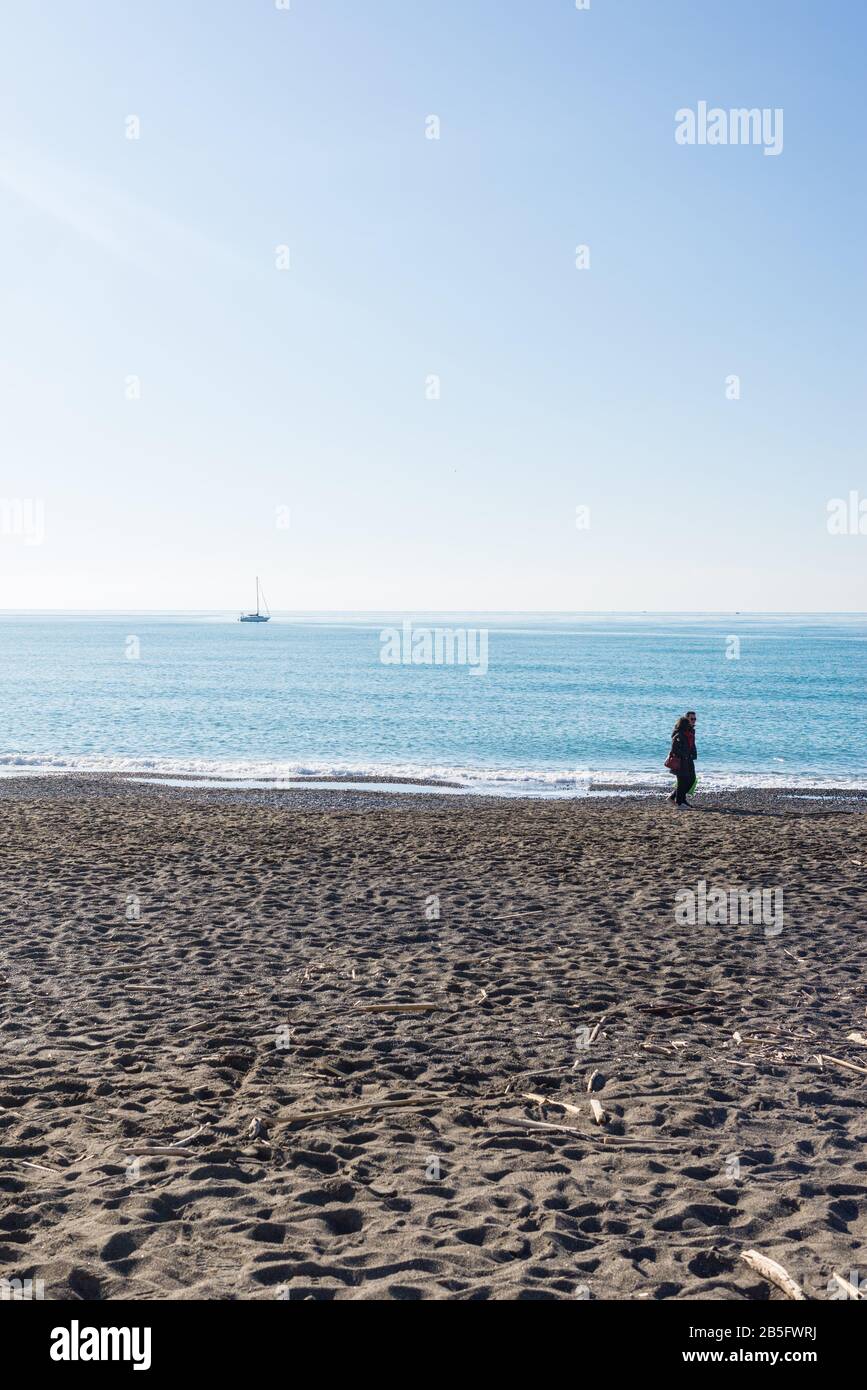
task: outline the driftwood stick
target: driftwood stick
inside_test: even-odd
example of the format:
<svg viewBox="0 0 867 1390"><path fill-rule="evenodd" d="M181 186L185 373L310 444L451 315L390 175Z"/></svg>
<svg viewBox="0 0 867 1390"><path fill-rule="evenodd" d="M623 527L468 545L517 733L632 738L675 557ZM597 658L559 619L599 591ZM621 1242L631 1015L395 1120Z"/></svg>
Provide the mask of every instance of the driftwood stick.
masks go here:
<svg viewBox="0 0 867 1390"><path fill-rule="evenodd" d="M206 1129L204 1124L198 1127L195 1131L185 1137L176 1141L176 1145L186 1145L199 1135Z"/></svg>
<svg viewBox="0 0 867 1390"><path fill-rule="evenodd" d="M543 1106L551 1106L562 1109L571 1114L579 1115L581 1112L580 1107L552 1097L548 1097L535 1093L522 1093L522 1098Z"/></svg>
<svg viewBox="0 0 867 1390"><path fill-rule="evenodd" d="M807 1301L806 1296L796 1282L780 1264L756 1251L750 1250L742 1252L741 1257L747 1265L767 1281L775 1285L789 1298L796 1301Z"/></svg>
<svg viewBox="0 0 867 1390"><path fill-rule="evenodd" d="M853 1071L862 1075L867 1076L867 1068L854 1064L843 1059L836 1058L822 1053L821 1062L828 1062L834 1065Z"/></svg>
<svg viewBox="0 0 867 1390"><path fill-rule="evenodd" d="M555 1130L570 1134L577 1138L581 1137L580 1131L574 1127L562 1125L551 1122L541 1122L521 1118L517 1119L503 1119L501 1122L509 1126L521 1125L539 1129L550 1130Z"/></svg>
<svg viewBox="0 0 867 1390"><path fill-rule="evenodd" d="M608 1123L609 1117L598 1100L590 1098L590 1106L594 1120L597 1125L604 1125Z"/></svg>

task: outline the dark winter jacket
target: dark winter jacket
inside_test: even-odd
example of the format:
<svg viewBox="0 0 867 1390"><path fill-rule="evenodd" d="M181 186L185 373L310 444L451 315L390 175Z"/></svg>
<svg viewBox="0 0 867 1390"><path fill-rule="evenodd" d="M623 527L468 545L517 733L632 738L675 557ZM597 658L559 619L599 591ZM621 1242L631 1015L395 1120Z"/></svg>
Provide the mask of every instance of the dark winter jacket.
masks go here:
<svg viewBox="0 0 867 1390"><path fill-rule="evenodd" d="M695 769L694 760L694 735L690 739L690 733L685 731L680 733L675 733L672 740L671 754L680 759L680 765L679 776L690 776L690 781L694 780Z"/></svg>

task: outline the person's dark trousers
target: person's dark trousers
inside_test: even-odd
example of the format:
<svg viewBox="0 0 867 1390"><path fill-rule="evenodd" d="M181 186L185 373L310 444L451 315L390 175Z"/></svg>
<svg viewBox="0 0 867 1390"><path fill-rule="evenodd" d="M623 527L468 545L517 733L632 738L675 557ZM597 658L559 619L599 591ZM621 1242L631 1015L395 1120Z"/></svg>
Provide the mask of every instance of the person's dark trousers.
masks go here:
<svg viewBox="0 0 867 1390"><path fill-rule="evenodd" d="M687 793L695 777L694 770L677 773L677 786L675 796L675 800L676 804L684 804L687 800Z"/></svg>

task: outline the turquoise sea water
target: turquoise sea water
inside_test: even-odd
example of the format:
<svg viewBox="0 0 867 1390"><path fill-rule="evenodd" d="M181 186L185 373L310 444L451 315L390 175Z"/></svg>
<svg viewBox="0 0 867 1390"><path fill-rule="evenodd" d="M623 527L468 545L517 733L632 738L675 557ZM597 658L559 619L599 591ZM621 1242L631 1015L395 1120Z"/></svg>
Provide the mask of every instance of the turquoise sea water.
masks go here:
<svg viewBox="0 0 867 1390"><path fill-rule="evenodd" d="M576 791L613 782L668 781L662 768L674 718L688 707L698 710L699 777L713 785L867 786L867 737L864 718L867 665L867 616L411 615L414 633L445 626L487 632L487 673L475 675L467 665L384 664L382 628L400 625L404 615L287 616L259 626L238 624L236 614L68 615L0 615L0 770L103 769L260 779L305 775L439 776L506 792Z"/></svg>

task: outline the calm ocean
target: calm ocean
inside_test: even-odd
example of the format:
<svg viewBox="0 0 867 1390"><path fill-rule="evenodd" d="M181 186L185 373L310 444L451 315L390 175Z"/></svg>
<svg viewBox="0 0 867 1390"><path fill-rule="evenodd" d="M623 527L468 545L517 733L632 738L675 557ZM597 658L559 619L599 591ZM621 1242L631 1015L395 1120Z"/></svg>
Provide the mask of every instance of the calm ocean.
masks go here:
<svg viewBox="0 0 867 1390"><path fill-rule="evenodd" d="M413 632L445 626L487 631L487 673L474 675L471 665L384 664L381 632L405 615L276 615L268 625L239 625L236 614L64 615L0 615L0 769L95 769L216 775L247 779L340 773L440 777L507 792L560 794L610 782L668 781L662 766L674 718L688 707L698 710L699 776L704 785L867 786L867 735L863 716L867 674L867 616L532 615L413 615Z"/></svg>

